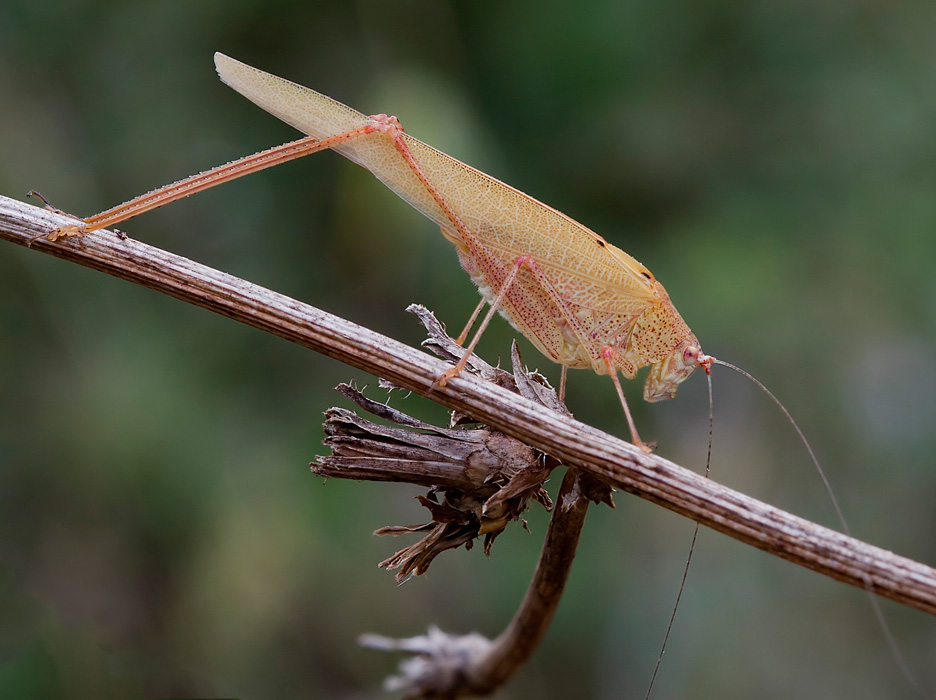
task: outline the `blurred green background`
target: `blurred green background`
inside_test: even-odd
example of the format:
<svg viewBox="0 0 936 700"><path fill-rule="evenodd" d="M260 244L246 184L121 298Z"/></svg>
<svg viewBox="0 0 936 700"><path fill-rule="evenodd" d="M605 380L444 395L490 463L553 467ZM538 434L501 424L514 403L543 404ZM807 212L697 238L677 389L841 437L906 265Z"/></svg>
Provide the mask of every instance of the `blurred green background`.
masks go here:
<svg viewBox="0 0 936 700"><path fill-rule="evenodd" d="M431 0L332 2L136 2L7 0L0 9L0 193L17 198L35 187L66 211L87 215L193 172L293 138L294 132L219 83L212 67L215 49L328 94L363 111L397 113L410 133L570 214L647 264L663 283L708 352L746 367L778 393L814 442L857 537L925 562L936 562L936 351L936 42L936 5L787 0L698 3L690 0L478 3ZM0 244L0 696L27 698L236 697L247 698L375 698L396 660L355 646L360 632L417 635L433 622L448 631L498 634L520 602L548 522L541 510L528 513L532 535L512 527L486 560L479 549L444 554L426 576L399 587L375 565L403 544L370 536L381 525L423 522L413 489L314 479L306 464L322 450L321 412L344 401L331 387L352 378L380 399L375 378L173 299L13 245ZM296 297L409 343L423 336L404 306L421 301L457 330L476 304L477 294L438 231L365 172L334 154L322 154L241 180L129 222L130 235ZM654 698L908 697L863 593L703 530ZM693 524L625 494L615 510L593 508L560 612L542 648L499 698L643 697L677 588ZM836 527L829 501L796 438L772 404L741 378L716 369L714 479L798 514ZM642 432L667 458L701 470L707 430L705 384L698 375L670 403L640 403L640 381L628 385ZM935 687L936 620L884 600L884 609L912 669ZM627 431L608 379L577 371L567 399L577 417L623 436ZM498 321L480 346L487 359L506 358L513 331ZM394 405L427 420L446 421L445 410L418 397L395 396ZM556 378L559 370L525 345L527 360Z"/></svg>

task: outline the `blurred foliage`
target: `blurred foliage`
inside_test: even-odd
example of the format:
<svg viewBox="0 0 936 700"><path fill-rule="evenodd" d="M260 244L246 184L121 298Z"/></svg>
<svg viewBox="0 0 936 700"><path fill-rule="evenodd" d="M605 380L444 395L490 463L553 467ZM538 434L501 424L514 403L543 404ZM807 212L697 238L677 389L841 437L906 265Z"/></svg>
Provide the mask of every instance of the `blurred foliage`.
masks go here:
<svg viewBox="0 0 936 700"><path fill-rule="evenodd" d="M0 11L0 191L14 197L36 187L61 208L88 215L160 184L294 137L292 131L220 84L210 60L215 49L328 94L364 111L397 113L411 133L571 214L645 262L664 283L707 351L743 365L776 390L813 440L858 537L923 561L936 561L934 430L936 419L936 131L936 5L789 0L725 2L595 0L583 6L557 2L382 2L6 0ZM0 246L0 567L0 696L40 698L211 697L375 697L395 661L355 647L358 633L418 634L433 622L450 631L499 632L518 603L538 554L547 517L530 512L531 535L513 527L486 561L478 549L441 557L428 576L399 587L374 565L400 545L369 536L377 526L423 520L411 489L316 480L306 465L321 448L321 411L342 400L330 388L344 380L375 384L374 378L175 300L15 246ZM127 223L129 234L299 298L412 344L422 335L403 307L418 300L460 329L477 296L439 232L356 166L325 153L217 189ZM892 697L907 694L863 594L704 530L655 694L656 698ZM545 644L502 697L630 697L644 692L677 588L692 523L622 494L616 511L593 509L565 599ZM740 378L716 369L714 478L764 500L835 527L827 498L792 432L769 402ZM639 382L629 385L643 433L676 462L701 469L707 428L704 381L697 376L672 403L638 404ZM910 665L933 687L936 626L931 617L883 602ZM609 381L582 371L572 375L568 403L578 417L624 436L626 431ZM500 322L481 343L486 358L506 355L512 331ZM427 420L445 421L445 411L416 396L393 402ZM556 377L559 372L526 344L526 359Z"/></svg>

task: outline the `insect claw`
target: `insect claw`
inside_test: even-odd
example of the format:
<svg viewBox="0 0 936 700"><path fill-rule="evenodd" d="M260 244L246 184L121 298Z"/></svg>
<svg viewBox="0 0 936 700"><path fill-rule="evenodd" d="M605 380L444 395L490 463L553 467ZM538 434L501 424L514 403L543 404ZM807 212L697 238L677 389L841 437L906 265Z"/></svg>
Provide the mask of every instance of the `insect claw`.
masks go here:
<svg viewBox="0 0 936 700"><path fill-rule="evenodd" d="M654 440L653 442L640 442L635 445L640 448L643 453L648 455L653 453L657 446L657 444Z"/></svg>
<svg viewBox="0 0 936 700"><path fill-rule="evenodd" d="M27 241L27 247L31 247L33 242L41 238L54 242L63 237L67 237L76 236L80 237L84 235L85 221L52 205L47 198L37 191L31 190L25 194L28 197L35 197L42 200L45 210L58 214L72 218L80 222L79 224L72 224L56 228L47 234L39 234L32 237Z"/></svg>
<svg viewBox="0 0 936 700"><path fill-rule="evenodd" d="M83 237L85 232L83 223L80 225L68 225L57 228L44 237L51 242L54 242L61 238L70 237Z"/></svg>
<svg viewBox="0 0 936 700"><path fill-rule="evenodd" d="M454 376L447 372L438 377L433 384L435 386L440 388L445 386L450 378Z"/></svg>
<svg viewBox="0 0 936 700"><path fill-rule="evenodd" d="M447 370L434 380L430 386L429 391L430 393L436 389L444 387L450 379L455 378L460 372L460 368L454 367Z"/></svg>

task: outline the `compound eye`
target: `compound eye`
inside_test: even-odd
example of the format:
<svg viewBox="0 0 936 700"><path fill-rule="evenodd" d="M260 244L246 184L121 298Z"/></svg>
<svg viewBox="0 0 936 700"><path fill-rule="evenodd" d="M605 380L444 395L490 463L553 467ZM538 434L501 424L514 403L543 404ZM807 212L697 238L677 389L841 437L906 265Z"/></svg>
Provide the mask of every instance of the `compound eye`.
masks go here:
<svg viewBox="0 0 936 700"><path fill-rule="evenodd" d="M693 346L689 346L685 348L683 355L683 364L690 365L696 364L701 352L700 348Z"/></svg>

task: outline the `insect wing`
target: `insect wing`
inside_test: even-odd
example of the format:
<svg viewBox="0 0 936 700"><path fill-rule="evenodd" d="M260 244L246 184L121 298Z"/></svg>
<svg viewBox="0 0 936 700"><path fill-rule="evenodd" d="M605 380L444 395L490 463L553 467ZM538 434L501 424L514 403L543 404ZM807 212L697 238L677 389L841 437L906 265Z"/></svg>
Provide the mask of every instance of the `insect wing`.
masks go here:
<svg viewBox="0 0 936 700"><path fill-rule="evenodd" d="M465 243L431 194L385 136L376 132L341 145L333 149L369 170L408 203L435 222L458 247L462 262L487 298L501 285L518 256L530 255L548 280L551 291L525 269L504 301L509 319L547 355L569 366L583 366L562 357L570 343L594 344L594 339L624 335L635 317L658 301L638 262L562 213L404 133L405 143L429 180L477 240ZM318 92L264 72L218 53L214 56L218 73L225 83L267 111L306 134L322 140L369 124L369 117ZM574 327L560 319L574 315Z"/></svg>

